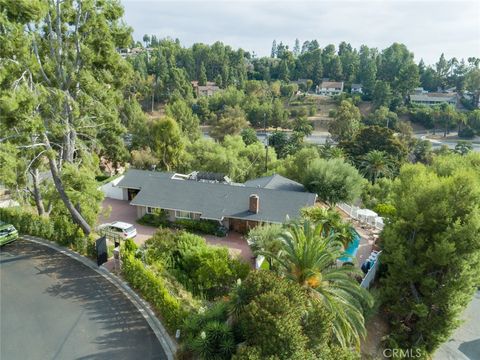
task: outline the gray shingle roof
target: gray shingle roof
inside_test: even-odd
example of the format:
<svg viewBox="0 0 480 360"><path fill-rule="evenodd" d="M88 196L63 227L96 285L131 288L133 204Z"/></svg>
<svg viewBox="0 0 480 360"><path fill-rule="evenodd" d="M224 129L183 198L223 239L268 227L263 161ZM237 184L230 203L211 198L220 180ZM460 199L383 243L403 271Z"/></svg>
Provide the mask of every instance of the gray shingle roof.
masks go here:
<svg viewBox="0 0 480 360"><path fill-rule="evenodd" d="M145 170L129 169L124 175L124 176L116 186L118 187L127 188L138 189L142 189L144 184L151 178L162 178L169 179L175 174L171 172L145 171Z"/></svg>
<svg viewBox="0 0 480 360"><path fill-rule="evenodd" d="M411 94L410 96L410 100L413 101L427 102L431 101L442 103L440 102L456 101L457 97L457 95L455 94L443 93L428 93L424 94Z"/></svg>
<svg viewBox="0 0 480 360"><path fill-rule="evenodd" d="M278 190L266 188L253 188L249 186L207 183L188 180L179 180L171 179L171 173L167 176L157 174L167 174L148 172L141 174L137 169L130 175L131 169L117 186L126 187L141 188L141 190L131 202L132 205L145 206L174 210L179 210L200 213L202 218L215 219L221 220L225 217L256 221L275 222L281 223L285 221L286 217L295 218L300 215L300 209L306 206L311 206L315 203L316 195L311 193L295 191ZM249 196L256 193L259 197L259 213L253 213L249 211Z"/></svg>
<svg viewBox="0 0 480 360"><path fill-rule="evenodd" d="M301 184L277 174L274 175L251 180L245 182L245 186L250 187L255 187L271 189L280 190L291 191L304 192L305 190L304 186Z"/></svg>

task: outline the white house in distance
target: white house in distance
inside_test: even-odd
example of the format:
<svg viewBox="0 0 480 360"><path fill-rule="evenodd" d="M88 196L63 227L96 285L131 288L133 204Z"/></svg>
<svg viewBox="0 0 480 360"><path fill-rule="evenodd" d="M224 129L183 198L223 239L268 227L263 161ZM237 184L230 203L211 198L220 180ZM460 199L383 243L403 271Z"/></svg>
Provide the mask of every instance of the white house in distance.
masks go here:
<svg viewBox="0 0 480 360"><path fill-rule="evenodd" d="M359 94L363 94L363 85L361 84L357 84L353 83L351 86L351 93L353 94L355 93Z"/></svg>
<svg viewBox="0 0 480 360"><path fill-rule="evenodd" d="M414 105L418 105L431 106L439 105L443 103L446 103L451 105L456 106L457 102L457 93L446 93L432 92L430 93L416 93L410 95L410 103Z"/></svg>
<svg viewBox="0 0 480 360"><path fill-rule="evenodd" d="M316 89L316 93L320 95L332 96L340 94L343 92L344 84L344 82L343 82L322 81L322 82Z"/></svg>

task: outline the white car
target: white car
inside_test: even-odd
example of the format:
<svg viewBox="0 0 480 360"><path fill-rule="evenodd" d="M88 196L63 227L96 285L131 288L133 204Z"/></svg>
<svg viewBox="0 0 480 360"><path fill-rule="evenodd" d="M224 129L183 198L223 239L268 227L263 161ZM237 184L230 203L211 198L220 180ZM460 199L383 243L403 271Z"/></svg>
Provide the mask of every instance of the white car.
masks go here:
<svg viewBox="0 0 480 360"><path fill-rule="evenodd" d="M122 239L128 239L133 238L137 235L137 231L135 227L131 224L124 222L119 221L115 221L115 222L103 224L98 227L98 231L102 234L116 238L120 237Z"/></svg>

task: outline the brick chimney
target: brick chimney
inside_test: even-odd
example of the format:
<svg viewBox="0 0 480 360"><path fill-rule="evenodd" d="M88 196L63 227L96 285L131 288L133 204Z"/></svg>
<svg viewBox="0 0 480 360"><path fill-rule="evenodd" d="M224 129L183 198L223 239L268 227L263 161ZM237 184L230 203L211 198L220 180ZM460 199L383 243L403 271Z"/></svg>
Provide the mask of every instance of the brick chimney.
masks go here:
<svg viewBox="0 0 480 360"><path fill-rule="evenodd" d="M256 194L251 194L249 198L249 211L254 213L258 213L259 211L259 196Z"/></svg>

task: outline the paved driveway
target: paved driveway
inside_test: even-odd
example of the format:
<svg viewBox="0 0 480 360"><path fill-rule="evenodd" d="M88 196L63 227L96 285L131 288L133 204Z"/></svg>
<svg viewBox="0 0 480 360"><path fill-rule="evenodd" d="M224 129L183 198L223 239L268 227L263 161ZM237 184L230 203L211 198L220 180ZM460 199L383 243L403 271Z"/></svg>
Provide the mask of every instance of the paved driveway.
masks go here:
<svg viewBox="0 0 480 360"><path fill-rule="evenodd" d="M146 240L152 236L156 229L156 228L148 226L141 225L137 223L137 216L136 207L131 205L127 201L105 198L102 204L102 208L105 210L107 209L111 209L110 213L108 217L101 215L98 221L99 224L107 222L122 221L132 224L134 224L137 230L137 235L134 241L139 245L143 244Z"/></svg>
<svg viewBox="0 0 480 360"><path fill-rule="evenodd" d="M480 358L480 290L476 292L476 293L473 299L464 312L462 318L464 322L460 327L455 330L451 338L439 348L439 349L434 355L434 360L479 360Z"/></svg>
<svg viewBox="0 0 480 360"><path fill-rule="evenodd" d="M141 225L137 223L137 215L135 206L129 205L128 201L105 198L102 204L103 209L111 209L109 217L100 216L98 221L99 223L118 221L122 221L134 224L137 229L137 235L134 241L139 245L143 244L146 240L152 236L156 229L155 227ZM228 248L230 253L234 256L239 256L251 264L253 264L252 259L253 255L251 250L245 239L240 234L230 231L226 237L219 237L208 235L203 236L210 245L223 246Z"/></svg>
<svg viewBox="0 0 480 360"><path fill-rule="evenodd" d="M22 240L18 240L2 247L0 253L0 292L1 296L0 309L0 359L97 359L101 360L114 359L167 359L160 344L146 321L133 304L112 284L96 272L73 259L47 247Z"/></svg>

